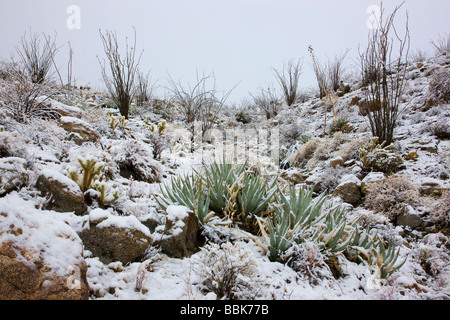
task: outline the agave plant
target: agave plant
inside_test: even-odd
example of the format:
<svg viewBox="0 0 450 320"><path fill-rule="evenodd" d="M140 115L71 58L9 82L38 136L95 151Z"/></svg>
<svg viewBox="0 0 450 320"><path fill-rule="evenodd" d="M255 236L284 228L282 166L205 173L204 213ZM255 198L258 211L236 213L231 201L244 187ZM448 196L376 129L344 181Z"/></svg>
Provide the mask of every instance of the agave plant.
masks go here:
<svg viewBox="0 0 450 320"><path fill-rule="evenodd" d="M366 262L370 260L371 254L374 247L374 241L370 234L369 226L365 229L360 230L357 223L355 224L355 228L354 230L352 239L349 244L345 253L346 256L349 261L358 262Z"/></svg>
<svg viewBox="0 0 450 320"><path fill-rule="evenodd" d="M236 204L236 211L245 216L250 217L254 215L259 216L265 211L270 203L273 199L278 189L276 185L276 180L270 182L269 179L258 174L245 173L243 177L239 192L237 193Z"/></svg>
<svg viewBox="0 0 450 320"><path fill-rule="evenodd" d="M399 257L400 249L396 250L395 245L391 242L389 242L386 247L381 239L378 239L374 245L374 253L372 263L374 265L380 270L380 278L384 279L388 277L401 268L405 263L407 259L400 263L396 264Z"/></svg>
<svg viewBox="0 0 450 320"><path fill-rule="evenodd" d="M234 191L237 187L238 182L245 170L245 163L235 168L234 168L232 163L226 163L224 159L221 163L214 162L204 168L203 174L196 172L196 173L200 178L209 191L210 205L210 209L219 214L225 213L230 204L230 200L236 195Z"/></svg>
<svg viewBox="0 0 450 320"><path fill-rule="evenodd" d="M344 212L341 208L336 208L327 212L323 223L316 224L316 232L312 239L316 240L324 245L324 250L326 250L328 255L333 256L339 255L346 250L351 241L354 230L353 226L347 221L347 218Z"/></svg>
<svg viewBox="0 0 450 320"><path fill-rule="evenodd" d="M284 261L289 257L286 257L286 253L293 244L298 244L307 241L317 242L324 254L329 257L336 257L346 250L353 238L352 236L354 228L348 221L344 211L339 208L333 208L329 210L323 210L323 206L325 201L325 193L316 198L312 200L313 190L301 188L297 193L294 187L291 187L289 198L280 193L278 202L281 204L276 208L272 218L264 220L260 219L258 220L261 231L268 244L268 250L270 254L270 258L275 261Z"/></svg>
<svg viewBox="0 0 450 320"><path fill-rule="evenodd" d="M162 209L166 210L169 205L182 205L192 210L197 216L201 223L206 223L211 216L209 212L210 201L209 194L204 188L204 184L200 178L194 175L187 175L176 179L172 179L170 187L165 184L160 187L161 192L161 196L156 198L156 200Z"/></svg>

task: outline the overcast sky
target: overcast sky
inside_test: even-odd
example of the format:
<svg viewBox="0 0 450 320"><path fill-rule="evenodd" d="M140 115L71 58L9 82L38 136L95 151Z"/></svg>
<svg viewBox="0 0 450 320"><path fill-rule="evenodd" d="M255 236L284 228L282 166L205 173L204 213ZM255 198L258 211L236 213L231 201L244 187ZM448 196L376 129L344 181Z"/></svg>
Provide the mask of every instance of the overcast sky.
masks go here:
<svg viewBox="0 0 450 320"><path fill-rule="evenodd" d="M214 71L219 89L227 90L239 83L232 96L235 101L248 97L248 93L274 82L271 67L280 68L284 62L292 58L303 58L302 87L309 88L315 85L308 48L311 44L321 61L350 49L348 64L357 56L359 45L364 45L369 31L366 24L368 18L367 7L381 3L370 0L313 1L293 0L131 0L125 1L105 0L0 0L0 57L9 59L22 34L31 28L33 32L57 33L57 43L62 46L58 54L58 63L62 68L66 68L69 40L74 51L73 72L78 85L90 84L96 88L103 89L97 54L102 60L104 56L98 28L117 31L120 40L133 36L133 26L137 32L137 48L144 51L140 67L144 71L152 70L152 78L159 81L159 85L166 85L169 73L173 79L194 82L196 71L208 73ZM429 42L450 32L450 0L406 0L397 17L397 28L403 32L406 13L408 9L411 38L411 51L421 50L433 52ZM66 10L73 4L80 9L79 29L68 29L67 22L72 16ZM390 0L382 3L388 13L403 1Z"/></svg>

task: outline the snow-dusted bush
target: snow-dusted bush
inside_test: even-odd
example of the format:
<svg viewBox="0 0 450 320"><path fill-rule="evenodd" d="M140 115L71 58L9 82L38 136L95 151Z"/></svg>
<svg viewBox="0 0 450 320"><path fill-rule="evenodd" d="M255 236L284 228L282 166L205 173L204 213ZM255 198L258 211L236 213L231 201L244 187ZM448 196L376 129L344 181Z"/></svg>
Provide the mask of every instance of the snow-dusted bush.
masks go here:
<svg viewBox="0 0 450 320"><path fill-rule="evenodd" d="M0 90L0 98L3 102L5 107L12 115L15 120L19 122L25 122L34 117L49 118L59 118L60 115L55 111L45 105L45 102L59 92L50 80L45 78L41 81L33 82L33 76L28 73L23 65L11 62L2 64L3 72L8 74L8 81L1 80L4 84L3 90Z"/></svg>
<svg viewBox="0 0 450 320"><path fill-rule="evenodd" d="M206 291L215 293L219 299L252 299L258 294L255 287L256 278L258 274L257 264L252 255L251 251L245 249L239 244L223 243L222 245L212 244L208 244L201 249L203 253L197 269L198 274Z"/></svg>
<svg viewBox="0 0 450 320"><path fill-rule="evenodd" d="M420 202L420 193L418 188L405 176L392 176L381 182L374 183L371 187L365 199L364 204L367 208L373 210L378 213L386 215L391 221L395 222L398 216L406 211L408 206L417 206Z"/></svg>
<svg viewBox="0 0 450 320"><path fill-rule="evenodd" d="M444 228L449 229L450 227L450 192L448 191L443 193L440 199L433 204L430 214L433 221L441 227Z"/></svg>
<svg viewBox="0 0 450 320"><path fill-rule="evenodd" d="M376 171L388 173L394 173L398 171L403 161L402 157L395 151L392 144L385 147L385 143L378 144L378 136L372 139L371 143L366 144L362 142L359 151L359 157L362 164L364 170L371 171Z"/></svg>
<svg viewBox="0 0 450 320"><path fill-rule="evenodd" d="M442 68L434 73L430 78L428 92L428 97L433 100L437 104L446 104L450 103L450 70L446 68Z"/></svg>
<svg viewBox="0 0 450 320"><path fill-rule="evenodd" d="M288 258L286 264L301 275L305 276L312 284L318 284L325 279L332 279L333 276L329 267L326 262L326 257L323 253L318 243L309 241L298 244L295 244L287 250L286 254Z"/></svg>

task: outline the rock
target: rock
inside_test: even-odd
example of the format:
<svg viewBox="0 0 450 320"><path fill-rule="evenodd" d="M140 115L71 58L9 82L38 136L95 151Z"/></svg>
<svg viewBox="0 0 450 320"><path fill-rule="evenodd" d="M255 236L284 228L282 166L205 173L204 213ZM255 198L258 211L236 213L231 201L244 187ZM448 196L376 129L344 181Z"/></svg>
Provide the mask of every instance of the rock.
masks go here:
<svg viewBox="0 0 450 320"><path fill-rule="evenodd" d="M425 178L421 179L419 190L420 188L420 193L423 195L438 196L442 195L444 188L441 183L438 179L428 178L429 177Z"/></svg>
<svg viewBox="0 0 450 320"><path fill-rule="evenodd" d="M322 181L321 177L317 175L311 175L304 181L307 186L312 188L313 190L313 192L317 193L321 191L321 187Z"/></svg>
<svg viewBox="0 0 450 320"><path fill-rule="evenodd" d="M0 158L0 195L9 193L15 190L18 190L28 182L29 178L27 171L27 167L26 160L22 158L16 157L7 157L5 158Z"/></svg>
<svg viewBox="0 0 450 320"><path fill-rule="evenodd" d="M161 235L155 237L155 244L159 245L163 253L164 253L171 257L179 258L188 257L197 251L197 235L199 228L198 217L186 207L182 206L169 206L166 211L167 213L165 225L158 226L155 231Z"/></svg>
<svg viewBox="0 0 450 320"><path fill-rule="evenodd" d="M306 180L307 176L303 173L297 169L292 169L290 170L289 170L282 172L282 178L284 179L290 183L295 185L298 184L302 183Z"/></svg>
<svg viewBox="0 0 450 320"><path fill-rule="evenodd" d="M161 174L162 170L158 162L153 160L154 159L145 158L136 154L129 157L123 161L119 163L120 175L128 179L132 178L133 180L145 182L150 183L157 183L161 181Z"/></svg>
<svg viewBox="0 0 450 320"><path fill-rule="evenodd" d="M408 153L408 155L404 158L407 160L413 160L418 158L418 155L416 151L415 151Z"/></svg>
<svg viewBox="0 0 450 320"><path fill-rule="evenodd" d="M397 216L396 221L397 225L407 226L413 229L415 229L422 225L423 221L419 214L409 205L406 205L406 210Z"/></svg>
<svg viewBox="0 0 450 320"><path fill-rule="evenodd" d="M342 177L340 182L333 192L333 196L339 197L345 202L350 204L354 206L360 202L361 198L361 182L355 175L351 174L347 174Z"/></svg>
<svg viewBox="0 0 450 320"><path fill-rule="evenodd" d="M142 224L135 216L115 216L103 209L94 209L89 214L87 223L79 234L86 249L90 251L94 256L99 257L100 261L106 264L113 262L119 261L125 264L135 261L143 255L145 251L153 242L149 229Z"/></svg>
<svg viewBox="0 0 450 320"><path fill-rule="evenodd" d="M95 142L100 139L100 135L86 122L80 119L74 117L62 116L59 121L62 128L67 131L71 133L70 137L80 146L83 142Z"/></svg>
<svg viewBox="0 0 450 320"><path fill-rule="evenodd" d="M342 157L340 156L334 158L330 160L329 159L329 163L331 167L335 168L339 166L343 166L344 165L344 161Z"/></svg>
<svg viewBox="0 0 450 320"><path fill-rule="evenodd" d="M87 214L87 207L84 201L84 197L77 183L68 177L60 173L50 169L44 169L39 174L35 187L40 191L43 196L50 195L51 199L44 209L60 212L73 212L77 215L82 215Z"/></svg>
<svg viewBox="0 0 450 320"><path fill-rule="evenodd" d="M67 116L68 117L74 117L79 118L83 115L83 111L79 108L74 106L70 106L52 99L48 99L43 102L43 104L45 107L54 111L63 117ZM40 97L36 100L40 101L43 101L46 97Z"/></svg>
<svg viewBox="0 0 450 320"><path fill-rule="evenodd" d="M396 152L387 148L375 148L375 149L367 153L363 160L363 165L365 170L369 170L382 172L389 173L395 173L399 171L402 167L403 161L402 157Z"/></svg>
<svg viewBox="0 0 450 320"><path fill-rule="evenodd" d="M370 186L371 186L375 183L380 182L386 179L385 173L381 172L370 172L361 182L361 191L363 195L367 195L368 194L370 190Z"/></svg>
<svg viewBox="0 0 450 320"><path fill-rule="evenodd" d="M0 300L87 300L89 296L89 288L86 277L87 266L82 256L83 252L81 240L73 229L64 221L71 216L51 211L37 210L33 202L21 199L18 193L14 192L0 199L0 269Z"/></svg>

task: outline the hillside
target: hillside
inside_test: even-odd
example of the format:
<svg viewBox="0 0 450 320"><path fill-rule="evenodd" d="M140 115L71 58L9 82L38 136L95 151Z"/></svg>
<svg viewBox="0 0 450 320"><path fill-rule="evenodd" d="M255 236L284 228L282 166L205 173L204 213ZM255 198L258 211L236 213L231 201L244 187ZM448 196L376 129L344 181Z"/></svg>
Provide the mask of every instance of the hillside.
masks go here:
<svg viewBox="0 0 450 320"><path fill-rule="evenodd" d="M325 99L309 97L291 106L282 105L277 115L268 119L257 110L223 108L215 121L213 135L204 137L186 123L175 105L165 100L152 100L147 107L133 107L127 121L111 106L107 94L87 88L70 88L49 98L41 97L45 111L20 121L3 99L0 109L0 299L187 299L198 300L223 298L292 300L301 299L450 299L449 229L450 147L449 137L450 105L448 100L450 65L450 55L441 55L424 61L411 62L407 69L405 93L402 98L393 145L380 147L374 144L366 117L361 115L364 90L358 81L349 81L349 92L335 97L334 109L340 120L334 121L333 110L328 109L326 127L324 121ZM282 193L288 200L293 198L290 187L310 189L315 202L324 201L313 224L303 224L305 239L290 244L284 255L273 251L265 236L278 202L269 198L260 217L240 215L240 207L217 214L208 205L192 210L168 198L177 194L171 181L191 173L203 177L200 187L210 195L218 186L206 179L205 170L215 157L219 164L222 157L235 158L236 184L229 186L229 201L239 201L237 194L251 185L237 173L241 164L249 178L261 176L261 197ZM2 73L0 90L7 92L14 89L14 83ZM446 92L446 100L436 94L436 80L440 85L438 93ZM241 121L243 113L248 112L246 121ZM223 139L229 133L234 140Z"/></svg>

